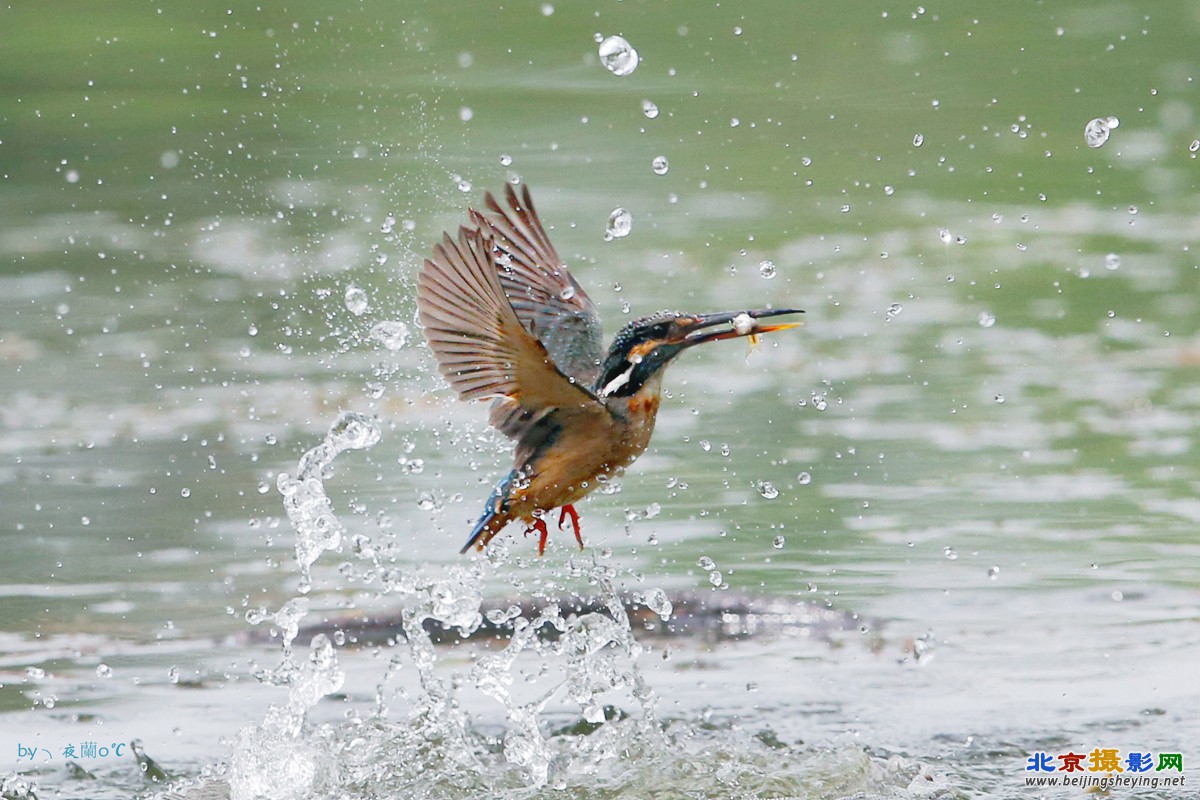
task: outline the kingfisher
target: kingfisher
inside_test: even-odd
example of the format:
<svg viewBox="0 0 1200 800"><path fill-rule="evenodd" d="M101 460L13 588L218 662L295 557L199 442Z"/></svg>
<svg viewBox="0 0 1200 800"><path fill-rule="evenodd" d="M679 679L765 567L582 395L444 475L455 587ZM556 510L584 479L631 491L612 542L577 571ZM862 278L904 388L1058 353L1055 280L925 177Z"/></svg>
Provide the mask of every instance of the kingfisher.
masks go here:
<svg viewBox="0 0 1200 800"><path fill-rule="evenodd" d="M804 313L796 309L763 309L702 314L662 311L626 323L605 353L598 310L556 252L536 212L527 184L519 196L512 184L505 185L506 209L488 191L484 196L485 212L469 209L469 224L460 227L455 238L446 232L418 273L417 316L441 373L462 401L490 400L489 423L516 442L514 467L495 487L460 553L475 547L481 550L514 519L524 522L527 534L539 533L538 554L543 555L549 533L545 516L560 508L559 529L569 520L579 547L584 547L575 502L622 473L648 446L658 413L664 368L683 351L704 343L747 336L755 343L760 334L796 327L800 322L761 324L762 319Z"/></svg>

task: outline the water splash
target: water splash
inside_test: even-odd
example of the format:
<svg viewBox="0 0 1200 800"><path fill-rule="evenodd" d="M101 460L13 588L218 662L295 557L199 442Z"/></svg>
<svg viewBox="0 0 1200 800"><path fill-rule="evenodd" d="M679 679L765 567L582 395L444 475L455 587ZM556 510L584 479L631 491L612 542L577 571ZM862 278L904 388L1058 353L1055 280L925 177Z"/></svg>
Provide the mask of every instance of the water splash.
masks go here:
<svg viewBox="0 0 1200 800"><path fill-rule="evenodd" d="M374 709L364 716L350 713L344 722L314 724L308 717L318 702L341 689L346 679L338 657L339 632L316 632L306 648L294 646L310 608L311 568L324 551L339 549L347 534L322 485L339 453L375 446L381 430L373 419L351 412L340 416L322 442L301 457L294 478L283 474L278 482L296 538L296 560L302 576L300 593L274 612L255 608L246 614L252 625L270 624L283 649L280 665L255 674L263 684L287 688L286 700L272 706L260 724L245 728L235 737L229 771L229 796L235 800L297 800L335 795L350 798L389 796L472 796L510 786L513 790L587 785L598 765L617 764L632 751L665 752L666 739L655 714L656 700L637 667L644 648L635 641L618 582L621 573L600 554L581 554L569 560L560 577L585 585L600 599L585 610L565 613L555 601L489 614L512 624L512 635L503 646L475 652L468 672L454 671L459 654L439 652L429 631L453 631L464 638L481 626L482 585L510 569L507 548L499 541L485 558L449 567L441 576L398 566L387 557L388 547L353 535L350 553L361 566L342 564L341 571L363 581L369 572L379 592L399 601L403 639L394 645L376 689ZM465 693L481 693L503 711L503 731L497 736L487 717L469 713ZM556 716L573 707L586 736L562 735L551 728L547 708L553 702ZM664 622L673 608L663 590L650 587L637 597ZM534 697L515 680L521 666L532 662L540 676ZM408 692L392 683L408 664L419 682L419 692ZM392 709L402 701L407 710Z"/></svg>
<svg viewBox="0 0 1200 800"><path fill-rule="evenodd" d="M300 592L306 594L310 587L310 567L324 551L339 548L345 530L333 512L331 502L324 489L323 480L335 457L346 450L371 448L380 440L381 432L375 420L355 412L344 412L333 424L322 443L306 452L299 461L296 478L281 472L277 479L277 486L284 499L284 507L290 522L296 532L296 556L301 572Z"/></svg>

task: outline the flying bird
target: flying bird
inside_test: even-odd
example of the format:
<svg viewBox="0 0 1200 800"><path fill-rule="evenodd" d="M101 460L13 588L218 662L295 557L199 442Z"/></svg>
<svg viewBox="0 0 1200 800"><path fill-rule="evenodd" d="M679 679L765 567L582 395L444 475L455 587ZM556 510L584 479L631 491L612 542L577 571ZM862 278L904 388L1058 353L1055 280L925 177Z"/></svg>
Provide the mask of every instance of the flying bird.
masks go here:
<svg viewBox="0 0 1200 800"><path fill-rule="evenodd" d="M560 508L559 529L569 519L579 546L583 545L575 502L620 473L647 448L656 421L665 366L683 351L700 344L792 328L800 323L759 324L765 318L803 313L794 309L765 309L703 314L663 311L631 321L620 330L606 353L602 348L601 325L597 308L563 263L539 220L527 186L519 194L506 184L506 209L489 192L484 195L485 212L469 210L469 225L461 226L455 239L447 232L424 263L418 279L417 303L420 323L442 374L461 400L491 400L489 423L516 442L514 467L495 487L461 552L484 547L511 521L519 519L539 535L538 552L542 555L549 534L545 516Z"/></svg>

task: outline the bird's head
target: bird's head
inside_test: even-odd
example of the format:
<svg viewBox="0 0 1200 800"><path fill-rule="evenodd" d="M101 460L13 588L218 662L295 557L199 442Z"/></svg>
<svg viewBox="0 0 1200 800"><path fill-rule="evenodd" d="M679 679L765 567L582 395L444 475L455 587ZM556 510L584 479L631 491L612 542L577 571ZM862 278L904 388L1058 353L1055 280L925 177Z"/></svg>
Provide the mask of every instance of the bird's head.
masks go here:
<svg viewBox="0 0 1200 800"><path fill-rule="evenodd" d="M796 327L800 324L796 322L765 325L759 323L760 319L804 312L793 309L761 309L696 315L670 311L664 311L631 321L618 332L601 367L594 389L600 397L627 397L634 394L682 351L701 343L754 335Z"/></svg>

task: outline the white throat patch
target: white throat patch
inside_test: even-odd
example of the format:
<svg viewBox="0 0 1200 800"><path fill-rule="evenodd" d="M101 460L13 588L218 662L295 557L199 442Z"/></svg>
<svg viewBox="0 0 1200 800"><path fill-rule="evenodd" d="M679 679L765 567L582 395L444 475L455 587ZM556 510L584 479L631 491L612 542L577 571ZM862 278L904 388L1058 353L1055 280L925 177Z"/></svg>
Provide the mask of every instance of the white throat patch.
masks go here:
<svg viewBox="0 0 1200 800"><path fill-rule="evenodd" d="M636 363L630 363L629 368L625 371L614 378L600 390L600 397L604 398L609 396L621 387L629 382L633 371L636 366Z"/></svg>

